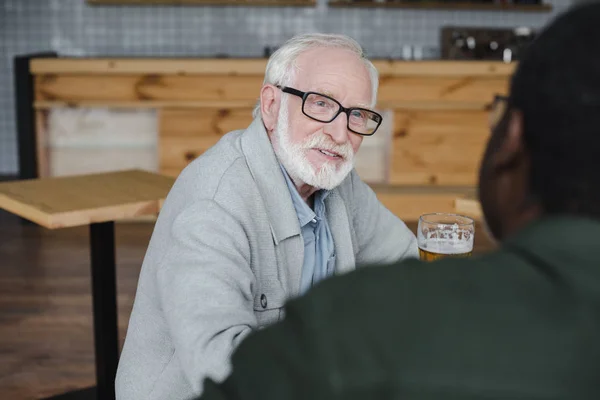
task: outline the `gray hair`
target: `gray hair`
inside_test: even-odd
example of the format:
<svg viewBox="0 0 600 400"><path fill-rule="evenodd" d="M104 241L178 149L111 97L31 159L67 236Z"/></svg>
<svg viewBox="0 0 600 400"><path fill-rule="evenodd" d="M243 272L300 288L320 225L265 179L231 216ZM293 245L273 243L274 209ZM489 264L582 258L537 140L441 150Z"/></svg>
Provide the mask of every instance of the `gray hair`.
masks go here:
<svg viewBox="0 0 600 400"><path fill-rule="evenodd" d="M358 58L363 61L369 73L372 87L372 94L371 101L373 107L376 102L379 80L379 75L377 70L371 61L366 58L363 50L359 43L346 35L336 34L310 33L296 36L287 41L276 51L271 55L267 64L263 84L268 84L285 86L289 85L293 82L297 68L296 61L299 55L311 49L322 47L336 48L349 50L356 54ZM260 115L260 99L253 110L254 119Z"/></svg>

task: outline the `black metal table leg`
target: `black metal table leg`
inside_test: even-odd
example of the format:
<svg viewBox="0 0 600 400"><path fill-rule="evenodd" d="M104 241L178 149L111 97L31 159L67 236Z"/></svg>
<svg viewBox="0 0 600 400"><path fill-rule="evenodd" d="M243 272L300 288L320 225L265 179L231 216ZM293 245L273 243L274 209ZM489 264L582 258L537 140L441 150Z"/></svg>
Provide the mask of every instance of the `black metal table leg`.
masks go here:
<svg viewBox="0 0 600 400"><path fill-rule="evenodd" d="M109 222L90 224L91 266L94 325L95 357L98 400L115 400L114 385L118 362L118 327L117 312L115 243L114 222Z"/></svg>
<svg viewBox="0 0 600 400"><path fill-rule="evenodd" d="M91 267L92 292L94 327L96 379L97 387L83 389L52 397L46 400L115 400L114 384L118 362L118 331L116 285L116 272L114 222L95 223L90 225Z"/></svg>

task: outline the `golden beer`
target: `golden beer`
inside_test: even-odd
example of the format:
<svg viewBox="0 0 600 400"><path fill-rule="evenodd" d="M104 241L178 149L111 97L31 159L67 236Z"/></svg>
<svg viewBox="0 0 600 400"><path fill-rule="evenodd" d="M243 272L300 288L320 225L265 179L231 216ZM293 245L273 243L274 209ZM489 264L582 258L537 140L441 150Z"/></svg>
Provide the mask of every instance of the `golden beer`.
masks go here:
<svg viewBox="0 0 600 400"><path fill-rule="evenodd" d="M470 257L473 249L474 231L474 221L470 218L455 214L433 213L420 216L418 228L417 237L420 259L424 261L434 261L444 258L459 258Z"/></svg>
<svg viewBox="0 0 600 400"><path fill-rule="evenodd" d="M438 253L432 252L419 248L419 255L421 260L426 261L433 261L444 258L458 258L469 257L472 255L472 251L464 253Z"/></svg>

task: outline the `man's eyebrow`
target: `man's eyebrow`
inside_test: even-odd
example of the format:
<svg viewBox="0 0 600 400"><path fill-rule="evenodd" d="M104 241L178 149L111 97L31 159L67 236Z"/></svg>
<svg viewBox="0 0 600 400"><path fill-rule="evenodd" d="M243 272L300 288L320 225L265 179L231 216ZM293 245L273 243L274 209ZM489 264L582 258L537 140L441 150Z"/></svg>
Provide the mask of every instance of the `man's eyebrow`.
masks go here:
<svg viewBox="0 0 600 400"><path fill-rule="evenodd" d="M314 91L316 92L328 96L335 99L339 102L339 101L330 91L319 88L318 88ZM360 102L346 108L361 108L370 109L372 105L365 103L360 103Z"/></svg>
<svg viewBox="0 0 600 400"><path fill-rule="evenodd" d="M315 91L318 93L323 94L327 96L331 97L337 100L335 96L329 91L321 88L317 88Z"/></svg>

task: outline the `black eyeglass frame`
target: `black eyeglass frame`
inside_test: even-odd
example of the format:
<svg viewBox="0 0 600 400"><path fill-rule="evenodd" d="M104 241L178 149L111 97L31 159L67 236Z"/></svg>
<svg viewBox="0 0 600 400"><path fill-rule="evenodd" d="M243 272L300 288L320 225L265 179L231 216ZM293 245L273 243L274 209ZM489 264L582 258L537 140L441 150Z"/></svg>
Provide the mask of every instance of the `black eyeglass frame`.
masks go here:
<svg viewBox="0 0 600 400"><path fill-rule="evenodd" d="M505 95L499 94L495 94L492 102L487 105L486 110L489 111L489 124L492 129L498 124L506 110L510 97Z"/></svg>
<svg viewBox="0 0 600 400"><path fill-rule="evenodd" d="M508 102L509 100L509 96L499 94L495 94L494 99L495 102L501 101Z"/></svg>
<svg viewBox="0 0 600 400"><path fill-rule="evenodd" d="M290 87L277 85L275 86L285 93L291 94L302 98L302 113L309 118L322 123L329 123L335 120L341 113L345 113L347 116L347 129L354 133L363 136L372 136L379 128L383 120L382 115L372 110L360 107L353 107L347 108L345 107L335 99L321 93L309 91L310 92L304 92ZM307 114L304 110L305 101L310 94L321 96L330 100L338 104L339 108L338 112L329 120L321 120ZM361 133L354 130L350 127L350 112L354 110L366 111L376 115L379 119L378 124L371 133Z"/></svg>
<svg viewBox="0 0 600 400"><path fill-rule="evenodd" d="M496 105L499 103L508 103L509 99L509 96L499 94L495 94L493 100L491 104L491 106Z"/></svg>

